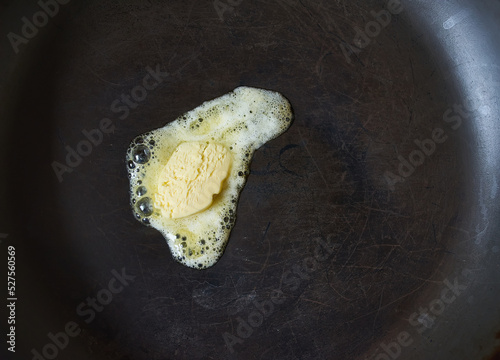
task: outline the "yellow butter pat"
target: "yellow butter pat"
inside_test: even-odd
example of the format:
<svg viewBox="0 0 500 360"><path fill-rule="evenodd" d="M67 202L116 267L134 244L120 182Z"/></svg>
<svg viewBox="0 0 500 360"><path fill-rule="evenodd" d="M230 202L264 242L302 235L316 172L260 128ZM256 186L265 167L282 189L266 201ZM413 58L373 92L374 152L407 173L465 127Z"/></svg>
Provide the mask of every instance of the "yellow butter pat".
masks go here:
<svg viewBox="0 0 500 360"><path fill-rule="evenodd" d="M229 152L223 145L204 142L184 142L177 147L160 173L158 181L158 192L155 199L156 206L161 209L162 213L172 219L185 217L201 211L207 208L212 204L213 196L220 193L224 181L228 175L231 163L231 156Z"/></svg>

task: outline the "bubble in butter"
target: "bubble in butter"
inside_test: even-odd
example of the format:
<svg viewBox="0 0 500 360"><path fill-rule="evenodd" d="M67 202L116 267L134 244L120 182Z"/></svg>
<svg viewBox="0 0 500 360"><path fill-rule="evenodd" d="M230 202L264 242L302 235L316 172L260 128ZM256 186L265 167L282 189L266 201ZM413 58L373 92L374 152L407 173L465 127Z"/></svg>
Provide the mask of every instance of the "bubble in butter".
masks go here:
<svg viewBox="0 0 500 360"><path fill-rule="evenodd" d="M293 114L289 101L279 93L250 87L238 87L234 91L215 99L204 103L161 128L146 133L133 140L127 151L127 165L130 182L131 205L136 218L143 223L160 231L166 240L175 260L191 268L204 269L214 265L222 255L228 241L231 230L235 223L238 197L245 184L253 154L260 146L283 133L291 125Z"/></svg>

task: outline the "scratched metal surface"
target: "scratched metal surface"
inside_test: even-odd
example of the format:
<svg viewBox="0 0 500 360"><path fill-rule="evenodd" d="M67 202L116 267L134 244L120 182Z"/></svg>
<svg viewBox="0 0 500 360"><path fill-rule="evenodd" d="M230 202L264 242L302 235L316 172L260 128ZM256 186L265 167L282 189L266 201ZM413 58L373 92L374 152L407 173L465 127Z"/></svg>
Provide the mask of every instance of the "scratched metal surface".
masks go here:
<svg viewBox="0 0 500 360"><path fill-rule="evenodd" d="M500 326L498 265L499 261L497 189L498 87L498 50L484 32L498 16L498 2L450 1L440 6L427 1L404 2L402 12L392 15L385 26L373 25L374 15L387 8L386 1L233 1L231 9L219 8L221 2L172 1L72 2L61 8L50 24L16 54L6 55L2 92L5 135L1 150L16 149L16 156L1 159L11 175L2 180L9 190L2 193L5 231L19 247L18 357L25 359L53 342L47 334L61 332L71 320L82 330L56 356L63 359L483 359L499 343L494 337ZM287 133L265 145L254 156L250 176L239 201L236 224L223 257L215 267L199 272L174 263L162 235L134 220L129 207L124 155L130 140L138 134L161 126L203 102L243 85L278 90L291 101L296 119ZM96 129L105 117L113 130L59 182L52 168L53 160L64 164L68 146L75 149L85 137L82 131ZM92 308L88 301L109 287L113 269L131 276L110 301ZM127 104L121 94L129 95L152 70L157 70L158 84L144 99ZM13 1L3 9L10 19L1 29L19 32L21 16L37 11L36 5L14 6ZM371 30L373 37L356 42L356 29ZM476 33L475 41L459 42ZM485 16L480 26L475 16Z"/></svg>

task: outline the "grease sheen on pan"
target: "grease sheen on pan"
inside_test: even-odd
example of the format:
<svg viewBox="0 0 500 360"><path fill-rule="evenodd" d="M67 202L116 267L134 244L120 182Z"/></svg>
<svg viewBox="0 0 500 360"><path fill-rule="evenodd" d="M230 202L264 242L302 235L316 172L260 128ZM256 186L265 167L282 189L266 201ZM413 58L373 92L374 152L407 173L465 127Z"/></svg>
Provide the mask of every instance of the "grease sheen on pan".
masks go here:
<svg viewBox="0 0 500 360"><path fill-rule="evenodd" d="M235 222L237 202L248 176L250 162L256 149L287 130L293 119L292 109L287 99L277 92L247 87L238 87L234 91L202 104L161 128L143 134L134 139L127 150L127 165L130 182L131 205L136 218L143 223L160 231L166 240L175 260L191 268L203 269L214 265L222 255Z"/></svg>

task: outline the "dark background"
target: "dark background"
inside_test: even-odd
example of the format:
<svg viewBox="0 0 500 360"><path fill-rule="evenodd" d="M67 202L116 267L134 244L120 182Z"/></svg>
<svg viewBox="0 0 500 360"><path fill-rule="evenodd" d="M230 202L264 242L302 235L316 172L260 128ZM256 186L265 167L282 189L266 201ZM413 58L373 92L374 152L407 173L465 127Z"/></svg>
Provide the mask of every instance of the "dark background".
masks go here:
<svg viewBox="0 0 500 360"><path fill-rule="evenodd" d="M35 2L7 2L2 5L1 138L2 198L2 255L10 244L16 246L17 276L17 359L32 359L31 348L40 352L51 341L46 334L61 332L71 320L83 330L58 355L57 359L374 359L404 331L413 341L396 356L403 359L482 359L494 352L500 329L498 211L498 95L500 78L498 64L498 1L451 1L438 5L428 1L403 2L404 9L348 62L340 46L355 45L356 26L362 29L387 5L385 1L242 1L219 16L212 1L129 1L107 2L71 0L15 55L6 35L10 32L21 33L23 15L30 19L40 9ZM161 126L204 102L242 85L279 91L291 101L296 120L287 132L256 151L249 178L239 200L236 224L223 257L214 267L198 272L174 262L162 234L135 221L130 210L124 151L135 136ZM87 130L97 128L102 118L110 118L116 128L70 173L65 173L60 184L50 164L65 162L67 145L75 149ZM430 138L434 128L442 128L448 138L405 180L390 190L383 173L397 173L400 160L418 148L413 141ZM171 74L122 120L110 108L112 103L141 83L149 68L158 66ZM88 325L75 309L107 287L114 269L135 277ZM269 301L275 289L284 291L283 300L245 340L228 349L223 334L238 336L239 317L248 322L258 303ZM431 321L419 317L428 327L421 333L408 321L441 297L448 281L466 288ZM309 272L303 269L316 252L318 238L334 246L334 251ZM442 117L455 104L467 106L469 115L456 130ZM458 24L446 30L445 21L458 13Z"/></svg>

